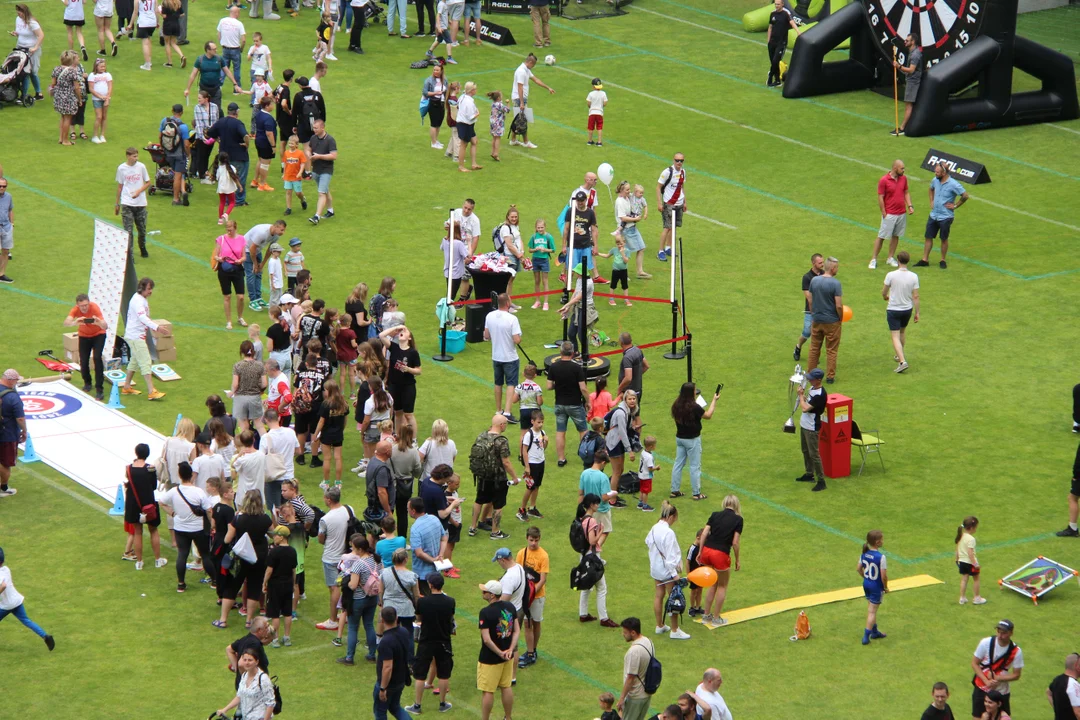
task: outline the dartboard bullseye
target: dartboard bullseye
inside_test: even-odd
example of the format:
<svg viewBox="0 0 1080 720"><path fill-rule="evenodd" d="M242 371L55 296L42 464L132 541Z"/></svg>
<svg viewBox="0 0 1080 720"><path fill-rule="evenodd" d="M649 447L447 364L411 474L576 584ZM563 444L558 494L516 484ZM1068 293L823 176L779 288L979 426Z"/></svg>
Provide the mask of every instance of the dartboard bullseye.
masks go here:
<svg viewBox="0 0 1080 720"><path fill-rule="evenodd" d="M907 35L914 33L919 40L926 67L935 64L967 45L979 35L984 15L984 6L990 0L865 0L868 20L879 48L889 61L893 59L893 47L900 49L900 60L905 63L906 57L903 42Z"/></svg>

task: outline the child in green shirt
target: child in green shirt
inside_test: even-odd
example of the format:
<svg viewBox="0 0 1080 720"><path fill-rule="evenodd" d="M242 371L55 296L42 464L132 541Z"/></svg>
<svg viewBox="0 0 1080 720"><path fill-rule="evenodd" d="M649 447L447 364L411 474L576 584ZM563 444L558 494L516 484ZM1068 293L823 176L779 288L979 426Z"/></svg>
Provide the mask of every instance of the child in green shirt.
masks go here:
<svg viewBox="0 0 1080 720"><path fill-rule="evenodd" d="M612 271L610 281L610 290L615 291L620 281L626 297L624 301L626 306L632 306L629 296L628 283L628 267L629 253L626 248L624 238L619 234L615 239L617 245L606 253L598 253L598 257L612 258ZM612 296L609 300L609 305L616 305L616 299Z"/></svg>
<svg viewBox="0 0 1080 720"><path fill-rule="evenodd" d="M548 276L550 269L550 254L555 252L554 238L546 231L545 219L541 218L536 221L534 233L528 242L528 249L531 254L532 266L534 277L534 292L539 292L542 284L544 292L549 290ZM545 295L542 303L543 311L549 310L549 306ZM531 309L537 309L541 307L541 299L537 298Z"/></svg>

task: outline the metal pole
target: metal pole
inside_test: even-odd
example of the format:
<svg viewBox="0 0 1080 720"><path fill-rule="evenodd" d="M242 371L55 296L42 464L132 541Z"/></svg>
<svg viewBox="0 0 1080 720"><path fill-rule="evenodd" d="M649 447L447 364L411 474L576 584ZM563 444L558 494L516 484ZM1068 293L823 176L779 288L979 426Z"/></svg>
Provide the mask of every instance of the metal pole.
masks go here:
<svg viewBox="0 0 1080 720"><path fill-rule="evenodd" d="M670 298L672 313L672 340L670 352L664 354L665 359L674 360L681 359L686 355L682 352L678 351L677 344L674 339L679 336L679 325L678 321L679 311L679 302L675 297L675 285L676 263L678 263L680 275L682 274L682 248L675 235L675 230L673 226L672 231L671 250L672 256L668 259L672 264L671 273Z"/></svg>
<svg viewBox="0 0 1080 720"><path fill-rule="evenodd" d="M580 353L583 368L587 370L589 363L588 331L586 323L587 313L588 284L592 283L595 290L595 285L591 279L590 268L586 267L583 259L583 271L580 280L582 288L580 303L579 326L579 331Z"/></svg>
<svg viewBox="0 0 1080 720"><path fill-rule="evenodd" d="M433 361L444 362L453 361L453 356L449 355L446 348L448 332L450 328L449 313L452 308L452 285L454 226L454 209L451 207L448 224L448 244L446 257L447 269L446 305L447 311L446 319L443 324L441 341L440 354L432 357Z"/></svg>
<svg viewBox="0 0 1080 720"><path fill-rule="evenodd" d="M685 342L685 348L687 376L687 382L693 383L692 352L692 337L689 333Z"/></svg>

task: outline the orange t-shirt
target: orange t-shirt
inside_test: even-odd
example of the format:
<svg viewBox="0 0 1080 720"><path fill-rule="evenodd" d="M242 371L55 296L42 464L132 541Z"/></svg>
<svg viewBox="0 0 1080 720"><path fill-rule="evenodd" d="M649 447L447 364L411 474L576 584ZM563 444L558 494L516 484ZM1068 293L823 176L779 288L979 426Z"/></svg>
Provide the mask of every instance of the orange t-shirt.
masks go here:
<svg viewBox="0 0 1080 720"><path fill-rule="evenodd" d="M89 324L81 322L82 319L89 318L104 320L102 312L97 304L93 302L88 302L88 311L85 315L75 305L69 316L79 321L77 326L79 336L89 338L104 334L106 331L95 324Z"/></svg>
<svg viewBox="0 0 1080 720"><path fill-rule="evenodd" d="M294 182L300 180L302 171L308 159L304 152L300 149L293 151L286 151L283 155L283 161L285 165L284 176L284 181Z"/></svg>
<svg viewBox="0 0 1080 720"><path fill-rule="evenodd" d="M616 405L610 393L606 390L599 393L594 393L590 395L591 407L587 420L590 420L595 417L603 417Z"/></svg>

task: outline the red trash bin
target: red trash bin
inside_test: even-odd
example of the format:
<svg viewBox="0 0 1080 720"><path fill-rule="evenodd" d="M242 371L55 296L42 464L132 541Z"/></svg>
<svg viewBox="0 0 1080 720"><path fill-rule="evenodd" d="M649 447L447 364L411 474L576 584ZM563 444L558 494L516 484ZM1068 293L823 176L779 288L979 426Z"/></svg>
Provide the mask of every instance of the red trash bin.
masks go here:
<svg viewBox="0 0 1080 720"><path fill-rule="evenodd" d="M850 475L851 463L851 427L853 412L853 399L840 394L827 394L826 410L822 417L822 422L819 438L819 448L824 474L830 478L846 477Z"/></svg>

